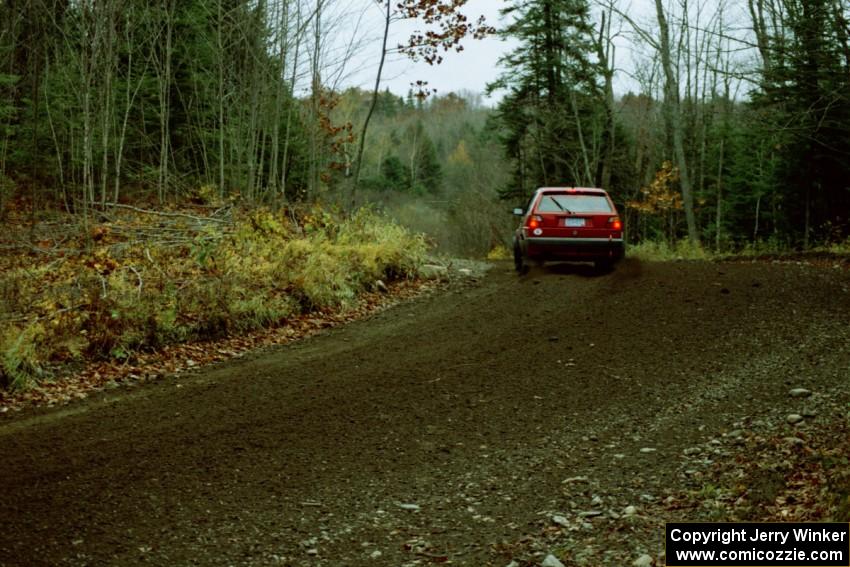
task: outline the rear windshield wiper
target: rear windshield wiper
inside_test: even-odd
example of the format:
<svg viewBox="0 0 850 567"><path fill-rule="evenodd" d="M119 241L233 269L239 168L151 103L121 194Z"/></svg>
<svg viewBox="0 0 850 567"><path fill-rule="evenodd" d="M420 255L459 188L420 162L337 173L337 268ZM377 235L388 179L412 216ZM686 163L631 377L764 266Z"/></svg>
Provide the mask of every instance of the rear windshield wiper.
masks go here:
<svg viewBox="0 0 850 567"><path fill-rule="evenodd" d="M555 197L550 195L549 197L552 202L563 212L567 213L568 214L574 214L573 212L567 209L560 204Z"/></svg>

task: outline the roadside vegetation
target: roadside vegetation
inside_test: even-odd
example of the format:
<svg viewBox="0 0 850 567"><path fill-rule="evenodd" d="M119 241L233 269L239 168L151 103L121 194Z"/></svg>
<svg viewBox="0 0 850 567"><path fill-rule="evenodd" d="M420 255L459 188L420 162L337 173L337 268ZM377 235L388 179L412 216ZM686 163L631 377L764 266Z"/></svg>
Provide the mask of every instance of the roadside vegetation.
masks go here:
<svg viewBox="0 0 850 567"><path fill-rule="evenodd" d="M84 236L64 216L40 224L38 241L28 253L4 254L0 261L0 383L7 388L21 388L49 374L56 365L92 360L130 361L137 353L180 342L214 338L279 325L300 314L327 309L351 308L360 293L415 276L427 249L424 239L368 208L345 218L317 208L300 211L243 210L229 206L214 209L144 212L136 208L114 208L99 214L99 222Z"/></svg>
<svg viewBox="0 0 850 567"><path fill-rule="evenodd" d="M804 251L794 251L784 246L778 246L773 243L757 243L746 246L740 249L723 252L717 252L701 246L696 246L689 241L685 239L672 242L668 242L664 240L644 240L630 246L627 250L627 255L644 261L670 261L693 260L712 261L742 259L787 259L798 258L810 260L825 259L832 259L839 263L846 263L850 258L850 240L812 247Z"/></svg>

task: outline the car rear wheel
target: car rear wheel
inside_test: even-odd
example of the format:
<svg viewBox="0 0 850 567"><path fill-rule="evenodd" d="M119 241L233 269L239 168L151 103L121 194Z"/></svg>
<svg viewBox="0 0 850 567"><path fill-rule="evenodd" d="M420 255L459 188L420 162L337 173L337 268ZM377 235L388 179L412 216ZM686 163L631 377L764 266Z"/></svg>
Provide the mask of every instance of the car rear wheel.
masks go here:
<svg viewBox="0 0 850 567"><path fill-rule="evenodd" d="M529 267L519 246L514 246L514 258L515 270L520 274L524 274L528 272Z"/></svg>
<svg viewBox="0 0 850 567"><path fill-rule="evenodd" d="M611 259L604 259L594 260L594 268L597 273L604 274L608 273L613 271L615 265L615 261Z"/></svg>

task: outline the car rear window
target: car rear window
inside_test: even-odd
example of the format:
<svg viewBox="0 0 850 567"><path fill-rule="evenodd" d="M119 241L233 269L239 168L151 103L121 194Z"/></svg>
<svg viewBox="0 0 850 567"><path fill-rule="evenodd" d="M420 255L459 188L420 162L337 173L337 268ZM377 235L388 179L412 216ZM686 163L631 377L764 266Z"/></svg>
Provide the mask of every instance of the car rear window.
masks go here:
<svg viewBox="0 0 850 567"><path fill-rule="evenodd" d="M537 212L546 213L574 212L587 213L608 213L613 211L608 200L604 195L588 194L565 194L544 194L537 208Z"/></svg>

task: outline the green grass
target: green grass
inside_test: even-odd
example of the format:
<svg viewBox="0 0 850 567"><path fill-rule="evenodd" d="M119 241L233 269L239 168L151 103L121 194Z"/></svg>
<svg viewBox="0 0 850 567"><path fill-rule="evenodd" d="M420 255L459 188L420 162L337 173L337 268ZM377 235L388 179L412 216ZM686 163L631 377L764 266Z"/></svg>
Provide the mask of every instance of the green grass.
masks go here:
<svg viewBox="0 0 850 567"><path fill-rule="evenodd" d="M718 253L705 246L701 247L694 245L685 239L671 244L665 241L643 241L637 244L630 245L627 249L627 256L646 261L675 261L694 260L713 261L740 258L756 258L764 256L774 256L779 257L799 254L781 243L772 240L750 243L738 250ZM826 254L841 257L850 256L850 238L845 241L815 246L809 249L805 254Z"/></svg>
<svg viewBox="0 0 850 567"><path fill-rule="evenodd" d="M666 241L644 241L638 244L630 245L627 249L627 256L644 261L661 261L702 260L706 261L714 259L714 254L704 248L693 244L687 240L681 240L669 245Z"/></svg>

